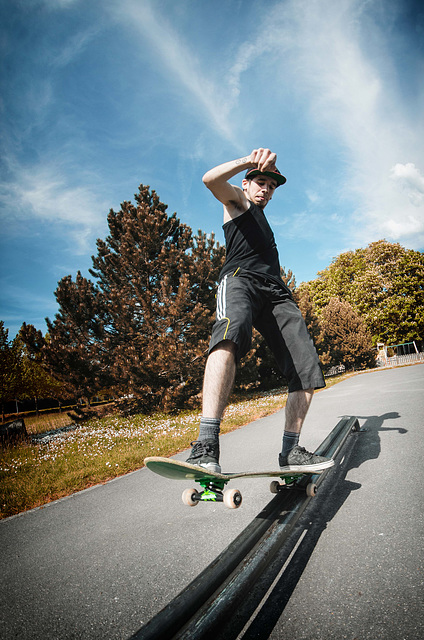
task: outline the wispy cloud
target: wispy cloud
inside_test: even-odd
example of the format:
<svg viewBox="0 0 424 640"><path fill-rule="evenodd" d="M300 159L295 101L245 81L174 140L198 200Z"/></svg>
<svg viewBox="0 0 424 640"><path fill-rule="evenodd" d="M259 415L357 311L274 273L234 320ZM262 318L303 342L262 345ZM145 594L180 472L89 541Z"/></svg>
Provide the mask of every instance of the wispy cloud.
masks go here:
<svg viewBox="0 0 424 640"><path fill-rule="evenodd" d="M100 31L101 31L101 25L100 22L94 26L72 35L66 43L63 43L59 51L50 56L50 63L53 67L60 68L64 67L81 55Z"/></svg>
<svg viewBox="0 0 424 640"><path fill-rule="evenodd" d="M61 9L66 9L75 4L79 2L79 0L29 0L35 5L42 5L46 9L51 11Z"/></svg>
<svg viewBox="0 0 424 640"><path fill-rule="evenodd" d="M287 86L304 108L305 125L325 133L340 150L341 181L339 187L340 207L350 208L351 215L346 227L346 236L350 236L353 246L383 237L404 242L417 248L424 246L424 205L421 189L424 155L422 145L417 145L417 139L424 139L424 124L418 107L415 112L410 100L407 108L391 54L389 25L384 23L384 12L375 20L376 4L353 0L289 0L275 5L257 31L256 41L242 45L228 76L234 100L243 84L243 75L259 63L272 67L275 87L281 86L281 104L286 98ZM390 14L394 20L402 6L392 1ZM314 202L310 201L311 216L314 211Z"/></svg>
<svg viewBox="0 0 424 640"><path fill-rule="evenodd" d="M94 187L82 184L78 186L72 186L62 174L58 167L46 164L42 164L28 168L16 167L10 180L2 184L0 194L0 201L2 216L2 234L15 233L19 222L25 220L29 222L39 221L50 224L54 227L66 229L66 235L76 254L85 254L92 245L93 239L99 235L99 229L104 230L105 222L104 212L108 210L107 203L96 192Z"/></svg>
<svg viewBox="0 0 424 640"><path fill-rule="evenodd" d="M23 287L16 284L16 282L10 282L10 278L0 277L0 285L3 296L7 297L8 300L11 307L17 310L28 308L33 312L37 312L41 308L47 313L50 313L57 310L57 304L53 294L49 295L41 295L35 292L29 287ZM7 318L7 320L14 319L17 319L12 316L11 318Z"/></svg>
<svg viewBox="0 0 424 640"><path fill-rule="evenodd" d="M402 159L408 160L407 168L419 161L424 169L424 153L417 151L414 139L423 123L410 122L397 92L396 76L387 41L371 19L362 13L367 6L356 0L329 1L324 3L306 3L298 0L290 7L296 26L295 69L300 76L296 85L309 99L312 114L317 124L325 127L329 134L337 137L344 150L345 178L340 190L341 197L350 197L357 204L349 229L353 244L370 241L380 237L396 240L404 240L417 247L424 246L424 212L422 199L417 198L416 183L418 170L415 166L415 198L411 198L411 182L404 179L402 189L393 179L393 167L403 165Z"/></svg>
<svg viewBox="0 0 424 640"><path fill-rule="evenodd" d="M171 81L171 85L178 81L183 91L187 92L195 110L201 110L207 119L208 127L212 126L218 135L236 147L240 146L234 134L234 127L232 126L225 92L222 85L214 83L211 79L210 69L203 69L198 60L197 52L192 50L187 43L168 21L165 15L159 13L156 9L155 4L147 0L124 0L118 6L111 4L111 10L119 20L124 22L139 33L139 37L150 42L158 56Z"/></svg>

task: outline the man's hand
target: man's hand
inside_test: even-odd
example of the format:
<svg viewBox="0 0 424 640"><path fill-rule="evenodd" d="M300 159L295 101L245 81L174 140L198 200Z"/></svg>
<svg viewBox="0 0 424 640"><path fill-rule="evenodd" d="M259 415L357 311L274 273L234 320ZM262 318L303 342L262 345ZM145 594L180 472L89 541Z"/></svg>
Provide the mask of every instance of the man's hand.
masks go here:
<svg viewBox="0 0 424 640"><path fill-rule="evenodd" d="M251 162L256 165L258 170L262 172L275 170L277 157L275 153L272 152L268 149L258 148L260 149L255 149L251 152L250 157Z"/></svg>

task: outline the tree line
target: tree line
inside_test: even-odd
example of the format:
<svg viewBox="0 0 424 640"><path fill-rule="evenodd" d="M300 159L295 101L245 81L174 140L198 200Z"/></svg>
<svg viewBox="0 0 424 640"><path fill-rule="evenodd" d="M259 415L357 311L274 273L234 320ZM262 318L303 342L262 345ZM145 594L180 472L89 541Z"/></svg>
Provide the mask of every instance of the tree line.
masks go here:
<svg viewBox="0 0 424 640"><path fill-rule="evenodd" d="M60 309L53 320L46 318L47 334L24 322L15 341L9 341L3 323L0 332L0 391L2 403L23 393L34 397L68 395L88 400L106 389L120 400L121 408L129 412L192 407L198 404L211 327L214 319L216 285L226 250L210 235L199 230L196 234L174 214L168 215L166 206L148 186L140 185L134 204L128 201L123 202L119 211L110 210L108 217L109 234L105 240L98 239L89 279L77 272L75 279L70 275L60 279L55 294ZM282 274L303 314L316 345L324 369L341 364L351 370L375 366L376 343L396 344L412 340L422 343L424 331L424 261L422 252L404 249L400 244L379 240L366 248L341 254L314 280L297 286L293 273L282 268ZM252 348L240 367L236 382L239 388L271 388L284 382L267 347L255 331Z"/></svg>
<svg viewBox="0 0 424 640"><path fill-rule="evenodd" d="M29 351L24 342L20 332L13 340L9 340L8 331L4 326L4 322L0 320L0 399L3 422L5 417L5 407L7 402L31 400L34 404L36 411L38 411L38 401L44 398L57 398L58 402L67 396L66 389L41 363L40 358L35 358Z"/></svg>

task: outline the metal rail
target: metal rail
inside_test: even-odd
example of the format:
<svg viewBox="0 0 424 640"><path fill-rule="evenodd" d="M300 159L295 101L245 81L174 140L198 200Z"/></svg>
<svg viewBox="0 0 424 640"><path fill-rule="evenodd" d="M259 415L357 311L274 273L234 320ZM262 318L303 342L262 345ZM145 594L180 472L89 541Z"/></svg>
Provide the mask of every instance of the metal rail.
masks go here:
<svg viewBox="0 0 424 640"><path fill-rule="evenodd" d="M217 636L220 628L243 599L286 541L311 499L306 493L293 490L279 492L243 531L210 565L161 611L144 626L132 636L131 640L198 640ZM351 432L359 430L359 423L356 417L343 417L317 449L315 453L333 458L337 456ZM321 474L302 480L300 484L305 484L311 480L318 486L322 483L328 470Z"/></svg>

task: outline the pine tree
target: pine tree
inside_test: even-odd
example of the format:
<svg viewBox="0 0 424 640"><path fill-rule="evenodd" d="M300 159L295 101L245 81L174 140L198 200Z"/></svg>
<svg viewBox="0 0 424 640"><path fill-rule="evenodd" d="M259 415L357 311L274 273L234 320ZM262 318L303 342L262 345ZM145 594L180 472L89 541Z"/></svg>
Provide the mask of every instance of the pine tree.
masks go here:
<svg viewBox="0 0 424 640"><path fill-rule="evenodd" d="M111 383L112 379L106 362L105 327L106 305L102 295L93 283L78 272L75 283L70 276L64 277L59 283L55 295L60 308L53 322L46 318L48 333L43 348L43 359L51 374L66 387L70 387L77 397L85 399L90 404L90 398L101 389Z"/></svg>
<svg viewBox="0 0 424 640"><path fill-rule="evenodd" d="M126 398L131 409L145 410L186 406L189 398L199 392L215 304L215 288L225 251L213 239L200 232L194 237L190 228L179 221L175 214L168 216L156 193L141 185L135 197L136 205L125 201L118 212L111 210L108 217L109 237L97 240L97 255L92 257L93 266L90 272L95 284L78 273L75 283L70 276L62 279L56 292L60 310L53 323L48 320L49 338L43 351L55 375L67 380L87 397L104 387L113 388L117 394Z"/></svg>

